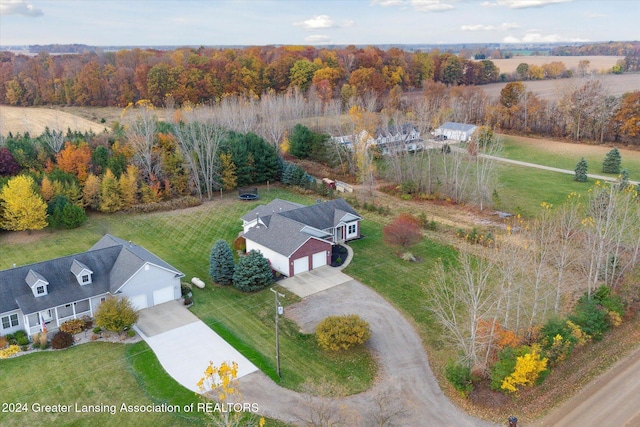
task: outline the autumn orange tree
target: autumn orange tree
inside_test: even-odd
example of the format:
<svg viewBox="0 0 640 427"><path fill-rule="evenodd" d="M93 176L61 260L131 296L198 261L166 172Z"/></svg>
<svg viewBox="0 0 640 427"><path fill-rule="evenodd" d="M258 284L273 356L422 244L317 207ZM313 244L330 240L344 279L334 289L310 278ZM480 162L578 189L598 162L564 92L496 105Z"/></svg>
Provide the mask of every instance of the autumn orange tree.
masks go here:
<svg viewBox="0 0 640 427"><path fill-rule="evenodd" d="M383 238L385 243L395 246L398 246L404 250L418 243L422 237L419 220L417 218L410 214L405 213L400 215L391 223L383 228Z"/></svg>
<svg viewBox="0 0 640 427"><path fill-rule="evenodd" d="M0 193L0 227L8 230L15 231L34 230L41 229L47 226L47 221L46 204L34 189L35 185L33 178L29 176L21 175L9 180Z"/></svg>
<svg viewBox="0 0 640 427"><path fill-rule="evenodd" d="M65 172L75 175L81 183L84 183L87 178L89 169L91 162L91 151L87 143L83 142L77 145L70 142L67 142L64 149L59 152L56 156L56 161L58 168Z"/></svg>

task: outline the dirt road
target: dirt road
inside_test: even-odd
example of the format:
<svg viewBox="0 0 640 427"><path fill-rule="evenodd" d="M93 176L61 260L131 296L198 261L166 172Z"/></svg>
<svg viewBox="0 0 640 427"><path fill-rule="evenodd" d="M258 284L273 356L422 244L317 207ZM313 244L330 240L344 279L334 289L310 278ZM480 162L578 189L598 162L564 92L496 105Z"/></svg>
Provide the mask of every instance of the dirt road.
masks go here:
<svg viewBox="0 0 640 427"><path fill-rule="evenodd" d="M531 426L540 427L544 426L565 427L573 426L590 427L610 426L625 427L635 427L640 426L640 350L639 348L605 373L591 382L567 402L546 417Z"/></svg>
<svg viewBox="0 0 640 427"><path fill-rule="evenodd" d="M366 392L333 401L327 398L310 398L304 395L278 386L260 372L243 377L239 382L245 402L258 402L262 414L294 424L305 425L312 415L318 416L321 411L331 415L338 426L375 426L380 416L391 416L395 426L481 426L495 425L467 415L453 405L440 389L431 370L419 336L413 328L395 308L375 292L354 280L308 297L296 305L288 307L286 315L296 322L305 333L313 332L317 324L328 315L358 314L371 324L372 337L367 344L376 357L379 364L379 378L373 388Z"/></svg>

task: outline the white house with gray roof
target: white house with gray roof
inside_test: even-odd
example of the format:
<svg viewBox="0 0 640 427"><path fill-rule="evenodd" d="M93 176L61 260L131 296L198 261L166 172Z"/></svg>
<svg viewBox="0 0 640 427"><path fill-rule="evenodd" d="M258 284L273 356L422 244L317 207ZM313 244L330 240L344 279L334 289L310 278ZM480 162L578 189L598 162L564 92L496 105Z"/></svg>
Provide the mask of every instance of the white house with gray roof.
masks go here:
<svg viewBox="0 0 640 427"><path fill-rule="evenodd" d="M110 235L106 234L87 252L0 271L0 336L23 329L30 335L42 331L46 325L47 331L57 330L63 322L85 316L92 317L100 303L110 296L127 296L138 310L180 298L180 279L184 274L142 247Z"/></svg>
<svg viewBox="0 0 640 427"><path fill-rule="evenodd" d="M308 206L277 199L265 205L260 205L242 217L243 227L247 251L256 250L262 253L270 262L273 269L289 277L330 263L332 246L360 237L360 222L362 218L343 198Z"/></svg>

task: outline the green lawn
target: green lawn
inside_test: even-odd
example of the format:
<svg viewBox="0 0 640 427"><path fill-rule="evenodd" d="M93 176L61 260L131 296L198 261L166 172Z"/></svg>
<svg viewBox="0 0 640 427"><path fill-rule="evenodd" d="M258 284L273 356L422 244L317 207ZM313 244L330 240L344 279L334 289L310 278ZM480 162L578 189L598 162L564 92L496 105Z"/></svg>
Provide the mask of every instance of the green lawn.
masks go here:
<svg viewBox="0 0 640 427"><path fill-rule="evenodd" d="M517 137L504 136L502 140L504 145L502 156L506 158L559 168L570 170L574 170L578 162L583 156L588 164L588 173L609 176L615 178L616 174L603 174L602 169L602 163L607 152L611 150L611 147L589 145L585 144L574 144L563 142L551 142L547 140L538 140L531 138L526 139ZM640 180L640 152L620 149L622 160L621 167L629 170L631 180Z"/></svg>
<svg viewBox="0 0 640 427"><path fill-rule="evenodd" d="M513 213L519 213L527 217L533 217L540 212L542 202L550 203L557 206L562 203L571 192L585 193L593 186L595 181L591 179L585 183L574 182L572 175L507 164L498 164L498 175L499 185L497 191L499 200L497 204L496 209Z"/></svg>
<svg viewBox="0 0 640 427"><path fill-rule="evenodd" d="M204 418L168 413L136 413L120 412L121 405L143 405L158 404L184 405L198 400L195 394L187 390L166 375L151 350L143 343L129 345L106 343L89 343L62 351L40 352L0 361L0 388L2 396L0 402L27 403L27 411L19 413L0 412L0 426L69 425L92 425L111 426L134 425L167 425L180 426L203 424ZM75 412L76 403L80 408L84 405L116 405L116 412L89 413ZM71 405L71 413L34 412L32 404L49 405Z"/></svg>

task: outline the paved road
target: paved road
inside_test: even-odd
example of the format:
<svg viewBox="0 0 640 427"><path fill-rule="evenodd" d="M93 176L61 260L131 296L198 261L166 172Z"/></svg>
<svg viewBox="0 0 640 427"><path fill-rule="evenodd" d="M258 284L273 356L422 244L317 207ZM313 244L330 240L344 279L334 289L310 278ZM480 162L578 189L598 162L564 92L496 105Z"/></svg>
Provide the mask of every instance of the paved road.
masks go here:
<svg viewBox="0 0 640 427"><path fill-rule="evenodd" d="M618 363L611 369L591 382L567 402L543 419L531 426L539 427L543 426L564 427L576 426L587 427L615 426L620 427L635 427L640 426L640 348Z"/></svg>
<svg viewBox="0 0 640 427"><path fill-rule="evenodd" d="M299 303L287 308L286 315L296 322L304 332L309 333L314 331L317 324L328 315L358 314L370 323L372 336L367 344L376 357L379 365L379 377L374 386L366 392L340 399L335 403L330 412L336 416L350 417L348 421L343 419L338 425L359 426L376 425L371 418L380 413L377 397L389 389L393 396L383 403L382 412L387 413L402 409L406 415L396 417L397 426L477 426L481 427L494 425L467 415L453 405L440 389L429 366L420 338L411 325L393 306L372 290L357 281L353 280L327 290L307 297ZM310 401L309 397L278 386L259 371L240 379L240 386L245 402L255 402L259 404L261 414L291 423L304 425L310 416L309 408L332 404L330 400L317 398Z"/></svg>

